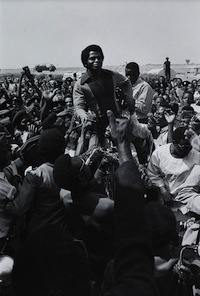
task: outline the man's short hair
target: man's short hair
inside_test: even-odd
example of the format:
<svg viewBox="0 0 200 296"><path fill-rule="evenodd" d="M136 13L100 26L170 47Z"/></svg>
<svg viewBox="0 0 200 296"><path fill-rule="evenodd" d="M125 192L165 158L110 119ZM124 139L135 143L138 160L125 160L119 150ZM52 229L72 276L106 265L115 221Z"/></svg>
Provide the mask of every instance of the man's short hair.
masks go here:
<svg viewBox="0 0 200 296"><path fill-rule="evenodd" d="M137 63L133 62L129 62L128 64L127 62L126 68L132 70L133 70L138 73L140 72L139 65Z"/></svg>
<svg viewBox="0 0 200 296"><path fill-rule="evenodd" d="M57 186L64 189L71 190L77 185L76 179L75 179L71 161L71 157L67 154L61 156L55 161L54 166L53 172L54 180Z"/></svg>
<svg viewBox="0 0 200 296"><path fill-rule="evenodd" d="M87 46L82 52L81 55L81 60L84 66L87 64L88 56L89 58L89 53L92 51L99 52L101 54L102 58L103 61L104 57L103 52L100 46L94 44L92 45Z"/></svg>
<svg viewBox="0 0 200 296"><path fill-rule="evenodd" d="M64 153L65 145L65 139L64 137L58 129L54 128L50 128L43 131L40 135L38 143L39 144L39 148L45 157L46 161L48 161L52 163L61 155Z"/></svg>

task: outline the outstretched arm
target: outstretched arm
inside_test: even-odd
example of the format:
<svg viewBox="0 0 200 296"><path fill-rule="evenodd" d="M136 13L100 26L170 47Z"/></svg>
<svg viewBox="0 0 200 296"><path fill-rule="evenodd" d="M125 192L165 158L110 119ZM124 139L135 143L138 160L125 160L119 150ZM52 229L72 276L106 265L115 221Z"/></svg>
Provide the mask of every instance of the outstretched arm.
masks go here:
<svg viewBox="0 0 200 296"><path fill-rule="evenodd" d="M116 118L111 110L108 110L107 113L108 118L110 126L111 126L111 136L114 143L117 147L119 158L119 163L120 165L126 161L133 160L133 158L131 152L130 143L130 139L132 128L132 124L130 119L124 118Z"/></svg>

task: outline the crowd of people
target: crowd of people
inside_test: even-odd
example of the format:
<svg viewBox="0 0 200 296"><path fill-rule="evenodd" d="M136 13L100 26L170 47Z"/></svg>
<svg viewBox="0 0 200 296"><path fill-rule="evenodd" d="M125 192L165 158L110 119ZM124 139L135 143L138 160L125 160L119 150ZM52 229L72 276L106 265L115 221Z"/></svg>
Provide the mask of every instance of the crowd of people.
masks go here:
<svg viewBox="0 0 200 296"><path fill-rule="evenodd" d="M141 76L139 65L135 62L127 63L123 74L103 68L104 53L99 45L90 45L81 52L81 60L86 71L79 77L75 76L61 79L54 75L33 75L26 65L19 76L5 75L1 78L0 93L0 272L0 296L53 296L76 295L97 296L122 295L151 296L184 295L177 289L178 281L174 269L178 261L182 243L179 231L180 222L200 219L200 80L183 81L179 78L170 79L170 75L145 79Z"/></svg>

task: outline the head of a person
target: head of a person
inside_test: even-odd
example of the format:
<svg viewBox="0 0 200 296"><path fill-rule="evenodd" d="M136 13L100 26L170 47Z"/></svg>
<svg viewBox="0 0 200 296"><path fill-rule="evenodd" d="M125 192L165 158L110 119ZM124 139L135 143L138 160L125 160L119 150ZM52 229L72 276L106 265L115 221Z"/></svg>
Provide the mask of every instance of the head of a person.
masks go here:
<svg viewBox="0 0 200 296"><path fill-rule="evenodd" d="M187 105L183 107L180 114L180 126L184 127L186 126L187 128L189 124L192 117L194 116L195 112L193 108L189 105Z"/></svg>
<svg viewBox="0 0 200 296"><path fill-rule="evenodd" d="M102 50L100 46L98 45L93 44L88 46L82 51L81 55L81 59L83 66L89 70L93 73L99 72L101 70L104 58L104 55Z"/></svg>
<svg viewBox="0 0 200 296"><path fill-rule="evenodd" d="M192 92L188 91L187 91L183 93L182 100L182 106L191 105L193 102L194 104L194 96Z"/></svg>
<svg viewBox="0 0 200 296"><path fill-rule="evenodd" d="M134 62L131 62L127 64L125 68L125 72L126 78L127 76L130 80L133 85L137 80L139 78L140 72L139 66L138 64Z"/></svg>
<svg viewBox="0 0 200 296"><path fill-rule="evenodd" d="M154 117L158 126L161 128L162 128L168 125L168 124L165 118L164 114L167 107L166 106L162 104L163 105L158 106L158 107L155 113L154 112Z"/></svg>
<svg viewBox="0 0 200 296"><path fill-rule="evenodd" d="M58 187L72 191L77 190L82 190L87 189L90 183L92 176L90 168L81 157L77 156L71 157L67 154L61 156L55 161L54 165L53 174L55 182L56 183Z"/></svg>
<svg viewBox="0 0 200 296"><path fill-rule="evenodd" d="M155 101L157 108L157 109L161 106L165 106L166 105L165 98L164 100L163 96L159 95L156 99Z"/></svg>
<svg viewBox="0 0 200 296"><path fill-rule="evenodd" d="M58 113L64 110L65 102L64 96L60 93L58 93L53 97L52 104L52 108L53 112Z"/></svg>
<svg viewBox="0 0 200 296"><path fill-rule="evenodd" d="M159 79L160 83L164 84L165 82L165 77L164 76L160 76Z"/></svg>
<svg viewBox="0 0 200 296"><path fill-rule="evenodd" d="M195 89L197 85L197 79L193 79L191 82L194 87Z"/></svg>
<svg viewBox="0 0 200 296"><path fill-rule="evenodd" d="M186 137L186 133L187 127L179 127L173 131L172 135L172 139L173 143L172 142L173 147L173 151L175 156L179 158L183 158L187 156L191 150L192 148L191 144L190 143Z"/></svg>
<svg viewBox="0 0 200 296"><path fill-rule="evenodd" d="M182 85L182 79L181 78L177 78L176 83L177 83L177 87L180 88Z"/></svg>
<svg viewBox="0 0 200 296"><path fill-rule="evenodd" d="M189 81L185 80L184 82L183 80L182 89L184 92L187 91L187 86L188 88Z"/></svg>
<svg viewBox="0 0 200 296"><path fill-rule="evenodd" d="M191 128L196 134L200 135L200 114L198 114L194 115L191 119L189 124L189 128Z"/></svg>
<svg viewBox="0 0 200 296"><path fill-rule="evenodd" d="M164 93L162 97L163 97L163 98L167 104L170 103L170 96L168 94Z"/></svg>
<svg viewBox="0 0 200 296"><path fill-rule="evenodd" d="M12 121L13 127L18 129L22 131L28 130L27 129L27 125L29 121L30 123L30 117L28 113L24 110L19 110L14 116Z"/></svg>
<svg viewBox="0 0 200 296"><path fill-rule="evenodd" d="M38 231L32 234L21 246L15 257L15 259L12 274L12 280L14 295L19 296L55 296L78 295L89 296L90 292L89 271L87 258L83 248L76 243L67 233L58 227L49 225L42 228Z"/></svg>
<svg viewBox="0 0 200 296"><path fill-rule="evenodd" d="M57 158L64 153L65 145L65 139L61 132L56 128L48 128L50 129L45 129L40 135L38 143L39 147L40 150L46 162L54 163Z"/></svg>
<svg viewBox="0 0 200 296"><path fill-rule="evenodd" d="M198 80L197 83L195 91L199 93L200 93L200 80Z"/></svg>
<svg viewBox="0 0 200 296"><path fill-rule="evenodd" d="M73 98L71 94L67 94L65 97L65 106L66 108L70 108L73 107Z"/></svg>
<svg viewBox="0 0 200 296"><path fill-rule="evenodd" d="M56 80L52 79L48 81L49 88L52 92L57 86L57 84Z"/></svg>

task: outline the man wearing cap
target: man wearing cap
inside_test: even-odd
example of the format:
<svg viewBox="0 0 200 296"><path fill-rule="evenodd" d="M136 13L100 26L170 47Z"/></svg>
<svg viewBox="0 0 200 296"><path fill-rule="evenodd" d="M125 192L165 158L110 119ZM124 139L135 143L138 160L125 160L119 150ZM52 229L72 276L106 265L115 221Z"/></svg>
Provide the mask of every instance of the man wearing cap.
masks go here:
<svg viewBox="0 0 200 296"><path fill-rule="evenodd" d="M172 136L172 142L158 147L154 151L151 156L148 166L148 175L153 185L157 188L160 198L163 203L166 203L170 201L180 202L180 208L185 212L191 211L200 214L200 202L198 207L192 202L191 196L192 188L187 196L180 196L180 192L184 183L189 176L195 165L200 165L200 155L198 151L192 148L192 146L187 138L185 134L187 129L186 127L180 127L173 131Z"/></svg>
<svg viewBox="0 0 200 296"><path fill-rule="evenodd" d="M89 109L95 113L97 120L97 124L96 128L99 140L101 144L104 138L104 134L108 121L106 113L107 110L112 110L115 116L119 116L121 112L118 104L116 100L116 88L118 87L123 88L123 92L126 100L128 101L132 101L132 91L130 81L125 77L117 72L112 71L104 69L102 67L104 56L103 52L100 46L96 45L89 45L82 51L81 55L81 59L86 71L79 80L77 80L74 86L73 94L73 98L75 110L77 114L83 123L87 118L87 112Z"/></svg>

